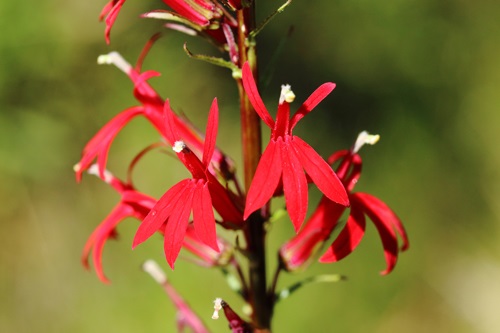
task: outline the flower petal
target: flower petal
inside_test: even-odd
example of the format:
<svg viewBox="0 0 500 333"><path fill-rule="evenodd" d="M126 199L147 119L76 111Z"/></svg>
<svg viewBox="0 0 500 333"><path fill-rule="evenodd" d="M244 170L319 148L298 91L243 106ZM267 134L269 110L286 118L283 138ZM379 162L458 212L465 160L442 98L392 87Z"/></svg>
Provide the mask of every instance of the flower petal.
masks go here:
<svg viewBox="0 0 500 333"><path fill-rule="evenodd" d="M120 113L113 118L103 127L97 133L86 145L83 150L83 155L78 165L78 169L76 171L77 182L81 180L82 173L88 168L96 156L98 157L99 176L104 180L104 172L106 165L107 158L110 146L116 136L123 127L136 116L143 113L143 107L133 107Z"/></svg>
<svg viewBox="0 0 500 333"><path fill-rule="evenodd" d="M227 222L233 225L241 225L243 222L243 218L241 210L243 205L238 205L238 204L228 189L221 185L217 179L211 174L207 172L208 184L208 189L211 196L212 204L215 209L219 214L223 220L223 222ZM229 225L225 225L225 227L229 227Z"/></svg>
<svg viewBox="0 0 500 333"><path fill-rule="evenodd" d="M94 264L94 268L100 280L105 283L109 283L110 282L103 272L102 261L102 255L104 246L107 240L115 235L115 228L125 217L132 216L133 212L131 207L120 202L92 233L86 243L81 257L82 263L86 269L89 269L89 264L88 260L91 249L93 252L92 259Z"/></svg>
<svg viewBox="0 0 500 333"><path fill-rule="evenodd" d="M287 136L283 142L280 137L276 144L281 147L281 155L283 174L283 185L286 201L286 206L290 217L294 226L295 232L298 232L307 213L308 201L308 190L307 181L301 164L293 148L290 144L291 137Z"/></svg>
<svg viewBox="0 0 500 333"><path fill-rule="evenodd" d="M192 209L193 199L195 188L192 180L189 180L188 186L186 187L186 191L179 196L182 200L182 204L178 205L174 211L173 209L171 216L169 217L165 227L164 242L164 251L166 259L172 269L174 269L174 264L182 247L184 238L189 221L190 214Z"/></svg>
<svg viewBox="0 0 500 333"><path fill-rule="evenodd" d="M208 167L212 158L215 149L217 133L218 129L218 110L217 99L215 98L211 106L210 110L207 124L206 129L206 134L204 146L203 151L203 156L202 161L204 166Z"/></svg>
<svg viewBox="0 0 500 333"><path fill-rule="evenodd" d="M184 199L183 196L189 185L190 179L185 179L172 187L161 197L142 222L137 231L134 238L132 248L134 248L138 245L143 242L156 232L167 220L175 211L180 209L184 203Z"/></svg>
<svg viewBox="0 0 500 333"><path fill-rule="evenodd" d="M325 98L332 92L336 85L333 83L329 82L323 84L314 91L302 105L297 111L292 118L290 124L291 131L299 121L307 114L311 111Z"/></svg>
<svg viewBox="0 0 500 333"><path fill-rule="evenodd" d="M170 0L163 0L163 2L169 6L175 11L189 20L195 24L201 26L207 26L210 22L206 17L196 10L197 9L200 11L205 13L208 17L212 16L211 12L213 11L213 3L210 8L206 8L206 6L201 6L200 2L195 3L191 2L191 6L188 1Z"/></svg>
<svg viewBox="0 0 500 333"><path fill-rule="evenodd" d="M280 250L281 258L285 266L288 271L295 271L306 268L309 263L316 252L328 239L336 226L346 207L331 201L323 195L317 208L305 223L297 235L292 238L283 245Z"/></svg>
<svg viewBox="0 0 500 333"><path fill-rule="evenodd" d="M167 139L170 143L172 146L176 141L180 140L180 138L177 132L175 117L175 115L172 110L170 106L169 100L167 99L164 104L164 110L165 128L165 132L164 134Z"/></svg>
<svg viewBox="0 0 500 333"><path fill-rule="evenodd" d="M266 124L269 128L273 129L275 124L274 120L272 118L266 108L259 93L250 67L246 61L242 69L242 82L245 90L249 99L255 110L259 116Z"/></svg>
<svg viewBox="0 0 500 333"><path fill-rule="evenodd" d="M281 178L282 172L282 165L280 147L272 139L261 157L247 195L246 204L244 212L244 219L246 220L251 213L265 205L271 198Z"/></svg>
<svg viewBox="0 0 500 333"><path fill-rule="evenodd" d="M107 14L105 21L106 26L105 31L105 35L106 43L110 45L110 35L111 29L121 9L121 8L125 2L125 0L119 0L117 1L111 1L115 4L113 6L110 10L109 7L111 3L111 2L106 5L101 13L101 16L105 16L104 11L108 11Z"/></svg>
<svg viewBox="0 0 500 333"><path fill-rule="evenodd" d="M392 271L397 261L398 252L398 244L397 235L394 229L401 233L400 235L403 239L403 244L402 249L408 248L408 239L401 222L392 210L383 202L379 199L366 193L355 193L352 198L358 201L363 205L365 213L368 215L375 225L381 238L384 250L384 253L387 265L386 270L381 272L382 275L386 275Z"/></svg>
<svg viewBox="0 0 500 333"><path fill-rule="evenodd" d="M349 206L349 201L347 193L342 183L332 169L320 155L310 146L304 141L297 136L293 136L293 146L302 165L307 173L323 194L333 201L345 206Z"/></svg>
<svg viewBox="0 0 500 333"><path fill-rule="evenodd" d="M217 240L215 220L213 212L211 197L208 189L208 185L206 184L198 184L194 194L193 203L193 218L194 228L197 236L201 241L215 250L219 251Z"/></svg>
<svg viewBox="0 0 500 333"><path fill-rule="evenodd" d="M362 207L357 206L353 201L352 204L350 214L344 228L332 244L319 260L321 263L329 263L339 261L351 253L359 244L364 235L366 222Z"/></svg>

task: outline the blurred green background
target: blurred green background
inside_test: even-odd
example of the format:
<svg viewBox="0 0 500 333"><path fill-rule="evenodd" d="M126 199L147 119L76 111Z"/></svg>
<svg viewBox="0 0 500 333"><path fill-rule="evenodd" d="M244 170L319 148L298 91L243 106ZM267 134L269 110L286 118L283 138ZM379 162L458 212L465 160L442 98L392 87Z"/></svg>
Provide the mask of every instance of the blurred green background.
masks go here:
<svg viewBox="0 0 500 333"><path fill-rule="evenodd" d="M493 0L472 1L450 0L341 1L296 1L259 36L260 65L263 70L291 25L295 31L286 43L270 83L262 92L271 110L275 109L281 83L291 83L299 104L320 84L328 80L338 83L334 93L300 123L295 131L324 155L349 146L361 129L382 135L376 147L363 148L364 173L356 190L375 194L391 206L404 222L412 242L409 252L401 254L395 272L383 278L377 274L384 268L382 248L373 225L357 251L336 265L315 265L305 273L282 276L280 288L317 273L341 273L350 277L346 283L309 285L276 308L274 328L278 332L500 332L500 150L497 145L500 126L500 2ZM0 332L175 332L175 310L158 286L138 268L146 258L155 258L164 265L159 237L130 251L137 222L129 219L119 226L120 241L107 243L104 253L104 267L113 284L105 285L80 265L80 254L87 237L119 199L116 194L94 177L86 176L80 185L75 183L72 167L79 159L83 146L103 124L122 109L136 104L129 80L113 66L97 67L96 56L116 49L134 63L144 42L161 28L161 22L137 18L139 13L162 7L161 1L145 3L128 0L113 30L111 47L104 44L103 27L96 19L105 1L72 1L50 0L34 4L5 1L0 2L0 217L1 221ZM185 40L193 52L212 53L209 44L168 31L148 56L144 68L161 71L162 76L151 81L154 87L203 129L212 97L218 96L222 121L218 143L239 162L236 90L228 71L187 59L181 48ZM225 321L211 321L212 299L222 297L239 310L242 305L221 279L221 274L179 260L174 272L168 271L172 283L215 332L227 332ZM157 196L185 175L171 159L152 153L138 167L134 175L138 188ZM158 136L144 120L137 119L120 134L111 150L109 168L124 177L128 160ZM270 269L274 268L275 249L293 233L289 221L278 221L270 235ZM258 12L261 20L282 3L274 0L259 5Z"/></svg>

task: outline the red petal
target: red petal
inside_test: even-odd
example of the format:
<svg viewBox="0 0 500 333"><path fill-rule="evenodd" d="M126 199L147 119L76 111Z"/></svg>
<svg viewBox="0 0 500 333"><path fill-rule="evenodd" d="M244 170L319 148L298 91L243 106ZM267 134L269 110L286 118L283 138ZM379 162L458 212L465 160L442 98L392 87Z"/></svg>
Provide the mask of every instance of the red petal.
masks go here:
<svg viewBox="0 0 500 333"><path fill-rule="evenodd" d="M327 160L327 163L331 165L331 164L335 164L334 163L348 155L350 155L350 151L348 150L341 150L335 152L331 155L329 157Z"/></svg>
<svg viewBox="0 0 500 333"><path fill-rule="evenodd" d="M244 88L251 103L260 117L266 124L269 128L273 129L275 124L274 120L272 118L266 108L259 93L250 67L246 61L242 69L242 80Z"/></svg>
<svg viewBox="0 0 500 333"><path fill-rule="evenodd" d="M111 0L105 5L101 11L100 15L99 16L99 20L102 20L110 11L113 7L117 1L118 0Z"/></svg>
<svg viewBox="0 0 500 333"><path fill-rule="evenodd" d="M332 169L320 155L310 146L304 141L297 136L293 136L292 143L297 153L297 155L304 169L323 194L333 201L345 206L349 206L349 200L345 188L337 176Z"/></svg>
<svg viewBox="0 0 500 333"><path fill-rule="evenodd" d="M294 150L290 145L290 137L286 136L286 141L282 141L281 138L277 141L277 145L281 147L281 155L283 174L283 185L286 201L286 206L291 219L294 226L295 232L298 232L306 216L308 203L308 192L307 181L301 164Z"/></svg>
<svg viewBox="0 0 500 333"><path fill-rule="evenodd" d="M217 99L215 98L211 106L209 114L208 121L206 129L206 134L204 146L203 151L203 166L208 167L212 158L215 149L217 133L218 129L218 110Z"/></svg>
<svg viewBox="0 0 500 333"><path fill-rule="evenodd" d="M177 141L179 140L179 136L177 132L176 126L175 115L172 110L170 106L170 105L168 98L165 102L164 107L165 129L165 134L164 134L167 139L172 145Z"/></svg>
<svg viewBox="0 0 500 333"><path fill-rule="evenodd" d="M110 42L110 32L113 25L119 13L119 12L125 1L126 0L118 0L114 6L110 9L108 13L105 21L106 25L105 32L105 38L108 45ZM103 11L108 9L109 7L109 3L103 10Z"/></svg>
<svg viewBox="0 0 500 333"><path fill-rule="evenodd" d="M189 221L190 214L192 209L194 190L195 192L195 187L193 187L193 181L189 179L189 183L184 193L180 194L179 198L182 199L182 203L178 205L174 211L173 209L171 216L169 217L165 227L164 242L164 251L166 259L172 269L174 268L174 264L177 258L183 243L184 238Z"/></svg>
<svg viewBox="0 0 500 333"><path fill-rule="evenodd" d="M102 264L102 255L104 246L106 242L114 232L116 226L125 218L133 215L133 210L130 206L119 203L111 212L99 225L93 232L85 244L81 259L85 268L89 269L89 265L88 258L93 247L93 253L92 257L96 273L101 281L108 284L110 282L104 274Z"/></svg>
<svg viewBox="0 0 500 333"><path fill-rule="evenodd" d="M260 160L258 166L247 195L246 204L244 214L245 221L251 213L265 205L271 198L281 178L282 170L282 165L280 148L272 139L269 143Z"/></svg>
<svg viewBox="0 0 500 333"><path fill-rule="evenodd" d="M143 113L143 107L133 107L122 112L117 115L104 126L98 132L86 145L83 150L83 156L79 163L79 168L76 173L77 181L80 181L82 173L87 169L97 155L100 176L104 179L104 172L106 165L107 158L110 146L115 137L124 126L136 116Z"/></svg>
<svg viewBox="0 0 500 333"><path fill-rule="evenodd" d="M383 202L374 196L364 193L354 193L353 198L360 202L360 204L364 206L364 212L368 215L375 225L381 238L384 250L384 253L387 265L386 270L381 272L382 275L386 275L392 271L397 261L398 251L398 242L396 233L394 229L395 228L399 231L402 226L401 222L391 209ZM402 235L404 244L404 248L408 247L408 241L405 231Z"/></svg>
<svg viewBox="0 0 500 333"><path fill-rule="evenodd" d="M157 201L151 197L143 193L133 190L127 190L129 191L125 191L122 195L122 201L133 205L139 205L145 209L149 209L150 210L156 205Z"/></svg>
<svg viewBox="0 0 500 333"><path fill-rule="evenodd" d="M332 244L319 260L321 263L329 263L339 261L351 253L359 244L364 235L366 222L362 208L354 204L353 201L351 208L350 214L344 228Z"/></svg>
<svg viewBox="0 0 500 333"><path fill-rule="evenodd" d="M179 210L182 206L184 202L183 196L189 186L190 179L185 179L172 187L162 196L143 221L139 227L135 235L132 248L134 248L138 245L143 242L156 232L167 220L174 212L175 210Z"/></svg>
<svg viewBox="0 0 500 333"><path fill-rule="evenodd" d="M195 232L200 241L201 241L215 250L219 252L219 248L217 242L215 219L214 217L211 198L207 184L199 184L196 189L193 200L193 219Z"/></svg>
<svg viewBox="0 0 500 333"><path fill-rule="evenodd" d="M307 114L311 111L326 97L332 92L336 85L329 82L330 83L325 83L316 89L302 105L297 111L291 119L290 127L291 131L299 121Z"/></svg>
<svg viewBox="0 0 500 333"><path fill-rule="evenodd" d="M195 24L201 26L206 26L211 22L207 18L198 12L185 1L173 0L163 0L163 2L169 6L181 15ZM210 10L211 11L214 9Z"/></svg>
<svg viewBox="0 0 500 333"><path fill-rule="evenodd" d="M215 209L220 215L224 222L228 222L232 224L241 225L243 221L242 213L236 202L232 198L228 190L220 184L216 178L211 174L207 173L208 184L208 188L211 196L212 204Z"/></svg>

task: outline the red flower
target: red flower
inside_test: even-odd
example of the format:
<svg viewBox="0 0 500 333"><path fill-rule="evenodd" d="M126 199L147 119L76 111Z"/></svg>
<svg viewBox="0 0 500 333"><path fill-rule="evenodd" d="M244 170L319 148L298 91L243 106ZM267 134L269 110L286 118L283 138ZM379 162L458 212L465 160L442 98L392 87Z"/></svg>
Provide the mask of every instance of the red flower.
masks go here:
<svg viewBox="0 0 500 333"><path fill-rule="evenodd" d="M340 260L352 252L357 247L364 235L366 222L365 218L365 214L371 219L377 229L382 241L387 268L379 274L385 275L391 272L395 266L397 261L399 251L404 251L408 249L409 245L407 234L400 220L392 210L383 202L379 199L366 193L362 193L358 192L350 195L351 205L351 211L345 227L344 228L333 243L319 261L323 263L330 263ZM402 239L403 243L400 249L398 243L398 234Z"/></svg>
<svg viewBox="0 0 500 333"><path fill-rule="evenodd" d="M363 144L373 144L378 140L378 136L371 136L362 131L352 150L345 150L334 153L327 161L331 164L341 160L337 173L348 191L351 204L350 214L344 228L328 250L319 260L324 263L338 261L352 252L360 242L364 234L366 224L364 214L368 215L374 223L382 239L387 267L381 274L388 274L394 267L396 263L398 252L406 250L409 245L407 235L401 222L393 212L380 200L366 193L350 193L359 179L362 165L361 157L357 153ZM323 196L315 211L298 234L282 246L280 250L281 262L288 271L294 271L305 268L315 253L327 240L336 226L346 207L342 206ZM403 242L400 251L398 247L398 233Z"/></svg>
<svg viewBox="0 0 500 333"><path fill-rule="evenodd" d="M122 197L119 203L115 206L111 212L99 225L91 234L84 247L81 259L84 266L89 270L89 258L91 250L93 252L92 257L96 273L101 281L108 283L110 282L104 274L102 264L102 255L104 246L107 240L111 238L117 238L116 227L122 220L128 217L132 217L142 221L156 202L156 200L148 196L133 189L131 185L125 184L106 171L105 176L106 182L115 188ZM97 175L97 167L95 166L88 171Z"/></svg>
<svg viewBox="0 0 500 333"><path fill-rule="evenodd" d="M159 200L143 221L136 233L133 243L133 248L147 239L158 230L164 230L164 250L167 261L172 268L181 249L191 213L193 212L194 229L198 238L205 244L215 250L220 251L217 242L215 220L212 206L216 209L224 220L237 224L242 222L241 214L233 204L226 190L208 170L209 165L214 151L218 124L218 109L216 99L214 99L209 115L202 161L180 140L175 125L173 112L170 108L168 99L165 104L166 126L166 134L169 141L175 143L173 148L179 158L191 173L192 178L181 181L168 190Z"/></svg>
<svg viewBox="0 0 500 333"><path fill-rule="evenodd" d="M308 188L306 176L304 170L321 191L331 200L345 206L349 205L347 194L342 184L332 169L316 151L299 137L292 135L292 131L296 124L328 95L336 86L332 83L325 83L310 95L290 120L290 109L289 104L295 97L289 86L282 86L276 121L272 119L259 94L249 64L244 63L242 77L244 88L255 110L266 125L272 129L270 141L261 158L247 196L244 218L248 218L251 213L265 205L272 197L281 180L286 200L286 206L295 229L297 232L306 216L308 201Z"/></svg>
<svg viewBox="0 0 500 333"><path fill-rule="evenodd" d="M134 95L140 101L142 105L129 108L123 111L110 120L87 144L84 148L81 160L75 167L77 181L80 181L82 174L93 162L97 157L97 163L99 167L99 173L102 179L105 168L110 147L115 137L122 129L126 125L133 119L138 116L143 116L153 125L162 136L166 139L163 117L163 111L164 101L148 83L147 79L159 74L151 71L140 73L140 69L142 61L148 50L154 40L152 40L146 46L135 68L123 59L120 54L115 52L99 57L99 63L114 64L129 76L134 84ZM173 119L178 132L196 153L201 152L203 148L204 142L203 136L185 119L174 115ZM216 148L214 151L212 160L210 164L210 169L214 174L216 169L229 179L232 178L234 172L233 167L233 163L226 155Z"/></svg>

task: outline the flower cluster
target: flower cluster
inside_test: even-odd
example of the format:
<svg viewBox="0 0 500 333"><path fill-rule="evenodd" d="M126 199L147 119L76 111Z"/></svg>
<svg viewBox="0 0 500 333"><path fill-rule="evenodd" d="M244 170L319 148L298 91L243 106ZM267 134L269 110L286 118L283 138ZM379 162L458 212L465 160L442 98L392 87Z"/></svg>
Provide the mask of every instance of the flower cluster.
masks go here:
<svg viewBox="0 0 500 333"><path fill-rule="evenodd" d="M216 144L219 125L219 101L214 98L206 117L206 128L204 132L197 130L190 121L173 110L169 98L162 98L149 83L150 78L160 75L155 71L142 71L143 60L158 36L150 39L134 67L114 51L98 58L99 64L113 64L125 73L133 83L133 92L138 104L120 112L99 130L83 149L82 157L75 167L77 182L87 172L100 178L120 195L120 201L89 237L82 254L82 263L88 268L91 257L98 277L104 282L109 282L103 271L102 258L104 246L108 239L116 238L118 224L129 216L140 222L132 242L133 249L158 233L163 239L163 251L168 265L173 269L182 249L191 254L190 261L202 266L221 268L231 287L253 308L250 321L242 319L223 299L217 299L214 316L218 318L218 311L223 310L233 332L251 332L269 327L273 308L278 299L277 279L280 272L293 272L306 269L322 248L327 247L319 262L330 263L343 259L357 247L364 235L367 217L374 223L382 242L387 267L381 274L388 274L394 269L399 253L409 247L407 234L399 218L385 203L373 195L353 191L361 175L362 161L358 151L363 145L376 143L379 137L362 132L351 149L337 151L326 160L303 139L292 133L298 123L332 93L336 85L330 81L321 85L291 115L290 104L296 99L290 85L282 85L275 120L271 115L259 92L254 48L257 29L251 19L254 3L250 1L183 0L162 0L171 8L152 11L141 16L166 20L166 28L209 38L229 59L193 55L186 49L189 56L231 69L240 93L242 124L242 147L244 162L245 183L239 184L235 163ZM179 180L158 199L138 190L131 180L132 168L148 153L169 147L174 151L167 155L175 157L190 174L189 178ZM109 150L117 134L135 117L142 117L148 121L160 139L144 149L131 161L127 180L119 179L106 169ZM296 234L280 247L278 267L272 285L266 286L266 226L276 220L269 204L273 199L284 195L286 211ZM155 266L149 263L145 268L163 287L180 312L179 330L189 327L195 332L209 332L204 325ZM110 32L126 0L112 0L102 10L101 17L106 20L105 37L109 44ZM323 195L313 213L307 218L310 184L314 184ZM327 246L343 216L347 216L346 224L331 244ZM261 122L271 129L269 139L262 142L260 135ZM226 229L224 238L218 232Z"/></svg>

